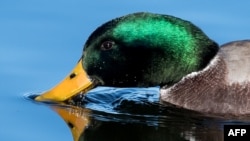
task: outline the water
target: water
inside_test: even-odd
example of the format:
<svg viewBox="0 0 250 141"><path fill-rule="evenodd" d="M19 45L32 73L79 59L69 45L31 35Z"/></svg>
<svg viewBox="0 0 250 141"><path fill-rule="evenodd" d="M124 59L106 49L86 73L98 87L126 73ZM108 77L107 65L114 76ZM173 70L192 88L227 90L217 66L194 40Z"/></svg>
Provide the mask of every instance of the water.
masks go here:
<svg viewBox="0 0 250 141"><path fill-rule="evenodd" d="M38 104L25 99L27 94L36 94L41 92L50 88L60 81L73 67L80 57L83 45L89 34L99 25L113 18L130 13L141 11L146 11L173 15L191 21L202 29L211 38L221 44L230 41L242 39L249 39L249 27L250 23L249 14L249 1L212 1L200 2L199 0L181 1L160 0L151 2L147 2L140 0L134 2L108 1L99 1L93 0L88 2L79 0L71 1L40 1L24 0L22 1L12 0L0 2L0 63L1 67L0 72L0 89L1 95L0 110L1 114L0 119L0 141L14 141L18 140L33 141L53 141L57 140L64 141L73 141L70 129L63 119L62 115L68 117L67 111L71 111L71 118L81 117L82 121L80 125L85 125L87 120L92 122L90 127L78 136L87 140L99 140L96 138L102 138L103 140L111 135L120 139L141 140L154 138L156 140L195 140L221 140L222 136L222 125L231 123L238 124L248 123L249 118L234 119L219 117L211 117L207 115L202 115L188 111L179 111L175 109L167 110L165 116L154 117L154 112L147 113L148 117L143 119L143 113L133 116L137 111L122 111L118 109L112 109L112 105L107 105L109 109L105 107L106 111L102 112L99 107L88 105L88 109L73 107L64 107L53 104ZM66 114L58 115L59 111ZM131 123L127 123L123 121L131 121ZM154 104L152 108L157 108ZM55 107L52 111L51 106ZM131 112L133 115L127 115Z"/></svg>
<svg viewBox="0 0 250 141"><path fill-rule="evenodd" d="M92 90L76 101L68 103L53 103L49 102L43 103L59 115L65 122L71 130L74 141L128 141L126 140L135 141L163 141L167 140L174 141L198 140L205 141L219 141L223 140L223 125L230 124L250 124L250 117L225 117L212 115L208 115L196 112L169 106L161 105L159 101L159 87L143 88L123 88L101 87L97 87L96 89ZM26 97L33 102L35 95L30 95Z"/></svg>

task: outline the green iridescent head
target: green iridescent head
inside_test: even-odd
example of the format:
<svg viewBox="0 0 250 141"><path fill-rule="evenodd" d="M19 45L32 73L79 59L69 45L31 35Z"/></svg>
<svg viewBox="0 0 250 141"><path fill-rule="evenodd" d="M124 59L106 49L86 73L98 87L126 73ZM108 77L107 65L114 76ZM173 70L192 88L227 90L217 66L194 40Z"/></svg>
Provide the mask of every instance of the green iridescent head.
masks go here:
<svg viewBox="0 0 250 141"><path fill-rule="evenodd" d="M114 19L104 24L98 28L91 34L84 47L83 66L87 70L88 75L102 82L106 86L123 86L127 87L132 86L142 86L171 85L179 81L183 77L189 73L203 69L215 55L218 50L218 45L207 37L198 27L189 22L172 16L148 13L137 13Z"/></svg>

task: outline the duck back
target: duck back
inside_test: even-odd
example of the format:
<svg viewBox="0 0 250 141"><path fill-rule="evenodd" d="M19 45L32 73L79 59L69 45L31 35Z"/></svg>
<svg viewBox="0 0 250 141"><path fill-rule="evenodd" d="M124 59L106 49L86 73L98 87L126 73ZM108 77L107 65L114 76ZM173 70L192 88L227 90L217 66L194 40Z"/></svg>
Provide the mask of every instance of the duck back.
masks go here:
<svg viewBox="0 0 250 141"><path fill-rule="evenodd" d="M227 67L228 75L227 74L228 79L228 83L240 83L249 82L250 80L250 40L244 40L242 41L238 41L227 43L221 46L220 52L224 59Z"/></svg>

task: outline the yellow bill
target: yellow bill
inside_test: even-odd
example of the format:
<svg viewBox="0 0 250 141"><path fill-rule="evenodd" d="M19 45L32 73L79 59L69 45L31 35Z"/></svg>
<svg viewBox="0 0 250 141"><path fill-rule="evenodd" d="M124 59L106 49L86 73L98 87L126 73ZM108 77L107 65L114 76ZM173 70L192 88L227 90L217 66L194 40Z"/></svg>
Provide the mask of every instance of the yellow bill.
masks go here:
<svg viewBox="0 0 250 141"><path fill-rule="evenodd" d="M61 82L53 88L50 90L35 98L36 101L58 101L56 102L64 101L81 92L83 92L93 87L93 84L86 73L82 66L82 58L77 64L70 74Z"/></svg>

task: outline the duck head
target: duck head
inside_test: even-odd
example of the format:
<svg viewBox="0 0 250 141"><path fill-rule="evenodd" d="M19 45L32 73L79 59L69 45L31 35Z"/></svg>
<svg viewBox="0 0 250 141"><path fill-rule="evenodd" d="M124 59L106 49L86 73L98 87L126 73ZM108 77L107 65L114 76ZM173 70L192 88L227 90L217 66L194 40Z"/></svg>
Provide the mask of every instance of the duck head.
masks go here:
<svg viewBox="0 0 250 141"><path fill-rule="evenodd" d="M218 45L207 37L200 29L188 21L183 20L172 16L148 13L135 13L114 19L104 24L95 30L89 37L84 46L83 54L78 63L71 73L60 83L55 87L35 99L41 101L47 100L54 101L64 101L80 93L82 93L98 85L120 87L137 87L160 86L170 86L181 80L181 78L192 72L202 70L216 54L218 50Z"/></svg>

